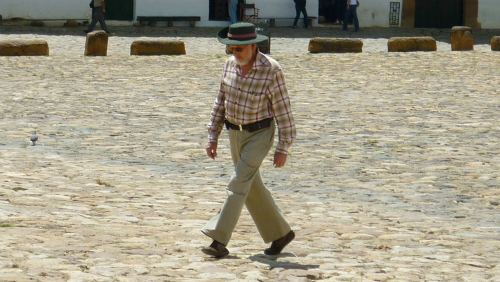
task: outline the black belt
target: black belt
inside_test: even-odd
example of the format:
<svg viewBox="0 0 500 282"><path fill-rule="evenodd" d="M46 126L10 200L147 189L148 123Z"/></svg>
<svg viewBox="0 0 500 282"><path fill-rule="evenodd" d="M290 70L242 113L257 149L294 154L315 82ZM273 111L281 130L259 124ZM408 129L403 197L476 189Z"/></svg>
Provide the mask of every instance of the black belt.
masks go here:
<svg viewBox="0 0 500 282"><path fill-rule="evenodd" d="M265 128L269 127L273 121L273 118L266 118L268 119L261 120L254 123L243 125L237 125L233 124L226 120L225 121L226 128L229 129L237 130L241 131L246 130L244 131L252 132Z"/></svg>

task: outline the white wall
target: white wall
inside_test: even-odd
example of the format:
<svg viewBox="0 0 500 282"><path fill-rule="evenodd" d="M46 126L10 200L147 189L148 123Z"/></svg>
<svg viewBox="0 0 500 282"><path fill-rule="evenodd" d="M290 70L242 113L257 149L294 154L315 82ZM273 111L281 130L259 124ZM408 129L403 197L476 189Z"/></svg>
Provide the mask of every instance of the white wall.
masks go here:
<svg viewBox="0 0 500 282"><path fill-rule="evenodd" d="M196 26L227 26L229 22L223 21L209 21L209 0L136 0L136 16L200 16L201 20ZM289 18L295 16L294 0L247 0L247 3L255 3L257 8L259 9L259 17L268 17ZM309 16L317 17L318 13L318 0L309 0L307 3L307 9ZM278 21L278 25L282 22Z"/></svg>
<svg viewBox="0 0 500 282"><path fill-rule="evenodd" d="M194 0L136 0L136 12L137 16L201 16L202 20L204 19L208 19L209 4L208 1Z"/></svg>
<svg viewBox="0 0 500 282"><path fill-rule="evenodd" d="M247 3L255 3L257 8L259 8L259 17L268 18L294 18L296 13L295 9L295 5L293 0L247 0ZM306 8L308 16L314 17L318 17L319 1L317 0L308 0Z"/></svg>
<svg viewBox="0 0 500 282"><path fill-rule="evenodd" d="M296 13L295 8L295 4L293 0L247 0L247 3L254 3L259 10L259 17L264 18L276 18L276 26L290 26L292 23ZM307 0L306 10L309 17L318 17L319 9L319 0ZM301 18L300 23L302 23L302 13L300 16ZM313 25L317 22L317 18L313 23ZM280 18L285 18L285 20L280 20Z"/></svg>
<svg viewBox="0 0 500 282"><path fill-rule="evenodd" d="M209 0L136 0L136 8L135 15L138 16L200 16L201 21L195 24L198 26L227 26L228 22L224 21L209 21Z"/></svg>
<svg viewBox="0 0 500 282"><path fill-rule="evenodd" d="M361 27L389 27L389 20L390 0L360 0L360 5L357 10L359 21ZM398 0L391 0L395 2ZM402 4L401 7L402 10Z"/></svg>
<svg viewBox="0 0 500 282"><path fill-rule="evenodd" d="M4 19L16 17L30 19L89 19L91 11L88 6L89 0L0 0L0 13ZM135 0L135 16L183 16L201 16L201 21L197 26L224 26L229 23L225 21L209 21L209 0ZM389 0L360 0L360 6L358 12L361 27L375 26L389 27ZM295 12L293 0L246 0L250 3L253 1L260 10L260 17L294 18ZM478 20L483 28L500 28L500 0L479 0L479 13ZM318 17L319 0L308 0L306 5L309 16ZM289 25L291 21L277 21L277 25Z"/></svg>
<svg viewBox="0 0 500 282"><path fill-rule="evenodd" d="M89 5L90 0L0 0L0 13L4 19L14 18L37 19L86 19L90 17L91 12Z"/></svg>
<svg viewBox="0 0 500 282"><path fill-rule="evenodd" d="M480 23L482 28L500 28L500 0L479 0L479 9L478 22Z"/></svg>

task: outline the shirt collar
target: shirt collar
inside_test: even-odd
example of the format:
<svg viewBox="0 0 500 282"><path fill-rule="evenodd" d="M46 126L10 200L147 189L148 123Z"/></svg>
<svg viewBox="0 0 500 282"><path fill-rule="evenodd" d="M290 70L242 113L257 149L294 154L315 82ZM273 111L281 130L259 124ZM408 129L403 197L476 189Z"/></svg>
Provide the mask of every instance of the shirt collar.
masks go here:
<svg viewBox="0 0 500 282"><path fill-rule="evenodd" d="M259 51L258 50L255 61L252 68L256 69L260 69L265 68L270 66L270 63L266 56Z"/></svg>

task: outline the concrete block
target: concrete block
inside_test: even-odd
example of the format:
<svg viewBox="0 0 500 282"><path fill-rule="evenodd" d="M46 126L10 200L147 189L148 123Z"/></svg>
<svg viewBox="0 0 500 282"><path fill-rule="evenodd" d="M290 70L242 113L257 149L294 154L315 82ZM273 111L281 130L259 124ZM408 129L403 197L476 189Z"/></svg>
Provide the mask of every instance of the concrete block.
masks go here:
<svg viewBox="0 0 500 282"><path fill-rule="evenodd" d="M62 25L65 27L71 27L69 28L79 27L79 23L75 20L68 20Z"/></svg>
<svg viewBox="0 0 500 282"><path fill-rule="evenodd" d="M180 41L164 40L157 40L153 41L149 40L137 40L132 43L131 48L131 55L185 55L186 53L185 46L184 42Z"/></svg>
<svg viewBox="0 0 500 282"><path fill-rule="evenodd" d="M452 28L451 35L451 47L452 51L470 51L474 49L474 39L472 33L472 29L471 27L463 26L455 26Z"/></svg>
<svg viewBox="0 0 500 282"><path fill-rule="evenodd" d="M393 37L388 40L388 52L405 52L426 51L436 51L437 47L436 40L431 37Z"/></svg>
<svg viewBox="0 0 500 282"><path fill-rule="evenodd" d="M271 46L271 44L270 39L267 40L257 44L260 52L264 53L265 54L270 54Z"/></svg>
<svg viewBox="0 0 500 282"><path fill-rule="evenodd" d="M490 44L491 44L491 50L494 51L500 51L500 36L496 36L492 37Z"/></svg>
<svg viewBox="0 0 500 282"><path fill-rule="evenodd" d="M49 56L49 50L48 43L43 40L2 40L0 43L0 56Z"/></svg>
<svg viewBox="0 0 500 282"><path fill-rule="evenodd" d="M314 38L310 40L308 48L309 52L314 53L361 53L362 51L363 44L362 40L358 39L329 38Z"/></svg>
<svg viewBox="0 0 500 282"><path fill-rule="evenodd" d="M87 56L107 56L108 36L108 34L104 31L95 31L88 33L86 39L85 51L84 55Z"/></svg>
<svg viewBox="0 0 500 282"><path fill-rule="evenodd" d="M46 24L42 21L38 20L34 20L30 22L30 26L35 27L44 27L45 25Z"/></svg>

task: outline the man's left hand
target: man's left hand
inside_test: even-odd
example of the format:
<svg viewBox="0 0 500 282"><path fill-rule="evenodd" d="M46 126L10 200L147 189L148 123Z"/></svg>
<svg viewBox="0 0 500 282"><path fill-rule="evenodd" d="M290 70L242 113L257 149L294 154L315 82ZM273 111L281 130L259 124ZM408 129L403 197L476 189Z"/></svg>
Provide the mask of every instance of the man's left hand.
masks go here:
<svg viewBox="0 0 500 282"><path fill-rule="evenodd" d="M274 157L274 159L273 163L276 168L279 168L284 166L286 162L287 158L287 154L282 153L278 152L275 152Z"/></svg>

